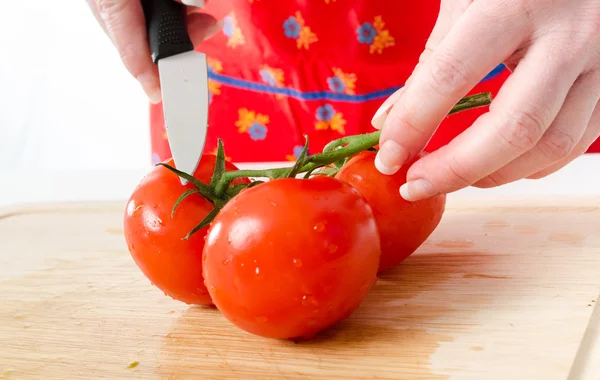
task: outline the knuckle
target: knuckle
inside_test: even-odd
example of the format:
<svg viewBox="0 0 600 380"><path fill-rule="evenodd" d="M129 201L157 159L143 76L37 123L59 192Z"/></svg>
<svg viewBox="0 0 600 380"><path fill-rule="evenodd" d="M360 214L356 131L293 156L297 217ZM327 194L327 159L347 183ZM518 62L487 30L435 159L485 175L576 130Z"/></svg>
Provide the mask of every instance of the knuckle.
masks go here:
<svg viewBox="0 0 600 380"><path fill-rule="evenodd" d="M404 140L411 141L421 141L430 138L424 128L419 126L419 123L415 122L411 113L405 105L396 104L399 109L393 109L386 120L386 125L391 125L387 130L384 126L384 132L381 133L387 133L392 129L401 133L405 137Z"/></svg>
<svg viewBox="0 0 600 380"><path fill-rule="evenodd" d="M537 143L542 136L545 130L545 124L546 117L543 116L543 112L539 108L531 107L527 110L507 114L507 121L503 128L500 129L500 135L507 145L514 147L521 151L532 149Z"/></svg>
<svg viewBox="0 0 600 380"><path fill-rule="evenodd" d="M465 65L449 55L443 55L439 54L431 57L429 66L430 68L430 76L432 81L432 85L436 91L445 96L450 94L458 89L464 89L468 84L468 77Z"/></svg>
<svg viewBox="0 0 600 380"><path fill-rule="evenodd" d="M447 182L452 189L465 187L470 185L474 182L468 178L470 177L469 172L464 164L460 163L455 157L447 162L445 173L446 171L446 177Z"/></svg>
<svg viewBox="0 0 600 380"><path fill-rule="evenodd" d="M567 157L574 149L577 143L574 138L574 137L569 134L557 129L549 131L543 136L538 145L539 149L545 156L554 161Z"/></svg>
<svg viewBox="0 0 600 380"><path fill-rule="evenodd" d="M100 16L103 20L107 21L113 18L117 14L121 13L128 5L129 1L117 0L97 0L97 6L98 12Z"/></svg>
<svg viewBox="0 0 600 380"><path fill-rule="evenodd" d="M498 187L505 183L505 182L496 178L497 174L495 173L478 181L472 185L473 187L482 188L482 189Z"/></svg>

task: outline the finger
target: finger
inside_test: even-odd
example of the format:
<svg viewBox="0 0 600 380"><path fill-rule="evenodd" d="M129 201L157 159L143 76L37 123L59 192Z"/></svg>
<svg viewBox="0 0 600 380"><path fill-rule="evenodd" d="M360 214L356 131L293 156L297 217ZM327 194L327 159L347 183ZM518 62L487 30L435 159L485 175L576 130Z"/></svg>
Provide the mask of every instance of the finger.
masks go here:
<svg viewBox="0 0 600 380"><path fill-rule="evenodd" d="M92 11L92 13L99 24L102 28L105 33L107 32L105 27L104 22L101 17L100 17L98 8L96 4L96 0L86 0L88 4L88 5Z"/></svg>
<svg viewBox="0 0 600 380"><path fill-rule="evenodd" d="M526 178L529 179L538 179L543 178L561 169L577 158L584 154L589 148L600 136L600 104L598 104L595 109L585 132L579 142L570 154L565 158L542 170Z"/></svg>
<svg viewBox="0 0 600 380"><path fill-rule="evenodd" d="M561 50L560 46L542 43L533 46L501 88L496 98L491 104L489 112L479 117L472 126L443 148L421 159L410 168L407 177L409 182L401 188L401 194L408 200L416 200L430 197L438 193L448 193L470 185L496 171L535 146L555 118L563 104L568 92L583 69L568 59L552 60L545 59L550 56L557 56L556 50Z"/></svg>
<svg viewBox="0 0 600 380"><path fill-rule="evenodd" d="M600 98L600 81L597 75L588 74L583 75L578 78L569 92L561 109L548 130L544 134L536 146L496 172L474 184L474 186L484 188L497 186L516 181L538 172L569 156L582 137L590 121L591 116Z"/></svg>
<svg viewBox="0 0 600 380"><path fill-rule="evenodd" d="M406 162L422 150L441 122L456 103L489 72L518 48L528 32L527 17L512 10L500 9L496 2L474 2L464 13L437 48L418 71L399 99L393 106L385 121L380 140L381 149L377 156L380 171L385 174L393 174ZM508 12L514 21L509 25L505 22L498 22L498 18L505 18ZM499 9L484 10L486 7L495 7Z"/></svg>
<svg viewBox="0 0 600 380"><path fill-rule="evenodd" d="M157 67L152 61L148 44L144 17L140 1L136 0L96 0L96 5L107 32L116 47L125 66L132 76L136 78L142 86L149 99L154 103L160 102L161 96Z"/></svg>
<svg viewBox="0 0 600 380"><path fill-rule="evenodd" d="M205 7L205 0L178 0L182 3L189 6L201 8Z"/></svg>
<svg viewBox="0 0 600 380"><path fill-rule="evenodd" d="M440 7L436 23L426 43L425 48L419 59L419 63L424 63L444 39L455 23L459 20L473 0L442 0L440 3Z"/></svg>
<svg viewBox="0 0 600 380"><path fill-rule="evenodd" d="M472 0L442 0L440 6L437 21L426 43L424 50L420 56L418 62L411 75L406 81L405 86L409 85L414 77L414 73L419 70L427 59L441 42L451 28L454 23L465 10ZM371 121L372 126L378 130L382 129L383 125L392 106L399 98L404 88L403 87L397 91L386 99L375 113Z"/></svg>
<svg viewBox="0 0 600 380"><path fill-rule="evenodd" d="M196 46L200 45L203 41L211 37L221 29L221 23L216 20L213 16L203 13L191 13L187 15L188 32L193 44Z"/></svg>

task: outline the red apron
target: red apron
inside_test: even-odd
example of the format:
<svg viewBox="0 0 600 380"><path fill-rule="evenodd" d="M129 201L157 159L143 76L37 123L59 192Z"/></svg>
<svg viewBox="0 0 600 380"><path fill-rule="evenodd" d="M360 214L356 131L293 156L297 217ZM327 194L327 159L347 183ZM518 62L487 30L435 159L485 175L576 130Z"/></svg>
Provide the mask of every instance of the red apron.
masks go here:
<svg viewBox="0 0 600 380"><path fill-rule="evenodd" d="M197 48L209 57L209 84L210 96L209 123L206 152L215 151L217 137L224 141L227 156L236 162L295 160L304 144L303 134L309 137L309 151L319 152L327 142L342 136L373 131L370 121L374 113L383 101L403 84L415 66L436 20L440 0L404 1L374 0L239 0L225 1L213 0L208 3L207 12L224 21L223 30ZM487 107L450 116L444 120L426 149L432 151L445 144L473 123L478 116L487 111ZM151 141L154 163L170 157L161 105L152 105L151 110ZM490 91L494 96L510 72L499 64L470 93ZM594 149L600 151L598 141Z"/></svg>

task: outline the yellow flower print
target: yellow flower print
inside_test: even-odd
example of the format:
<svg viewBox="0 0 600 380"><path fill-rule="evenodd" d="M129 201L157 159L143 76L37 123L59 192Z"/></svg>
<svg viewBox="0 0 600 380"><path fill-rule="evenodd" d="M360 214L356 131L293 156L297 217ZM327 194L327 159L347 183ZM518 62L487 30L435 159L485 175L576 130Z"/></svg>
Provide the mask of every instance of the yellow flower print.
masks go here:
<svg viewBox="0 0 600 380"><path fill-rule="evenodd" d="M326 104L317 108L316 115L315 130L326 130L330 129L338 132L343 135L345 134L345 129L346 121L343 117L342 113L336 111L331 104Z"/></svg>
<svg viewBox="0 0 600 380"><path fill-rule="evenodd" d="M284 21L283 25L284 33L286 37L291 39L295 39L297 44L297 48L300 49L304 48L304 49L308 50L311 44L318 41L316 34L311 31L310 27L306 26L302 15L299 11L295 13L295 15L290 17Z"/></svg>
<svg viewBox="0 0 600 380"><path fill-rule="evenodd" d="M284 81L284 73L282 69L274 68L267 65L263 65L259 73L261 77L262 81L271 86L280 88L283 87Z"/></svg>
<svg viewBox="0 0 600 380"><path fill-rule="evenodd" d="M210 104L214 95L221 95L221 83L215 81L211 79L208 80L209 100ZM220 61L210 57L207 57L207 63L209 72L216 73L220 73L224 70L222 64Z"/></svg>
<svg viewBox="0 0 600 380"><path fill-rule="evenodd" d="M343 72L340 68L333 68L334 76L327 79L328 86L332 92L337 93L351 94L355 94L355 90L356 86L355 84L357 79L356 74L352 73L347 73Z"/></svg>
<svg viewBox="0 0 600 380"><path fill-rule="evenodd" d="M389 32L389 30L385 29L385 24L381 16L376 16L373 23L365 22L357 28L357 38L360 43L370 45L370 54L379 53L377 54L382 54L384 49L395 45L395 39Z"/></svg>
<svg viewBox="0 0 600 380"><path fill-rule="evenodd" d="M251 140L265 140L268 130L267 125L270 121L269 116L244 108L240 108L238 111L238 121L235 122L235 126L238 127L238 133L249 133Z"/></svg>
<svg viewBox="0 0 600 380"><path fill-rule="evenodd" d="M230 13L229 15L224 18L223 33L228 37L227 46L235 49L237 46L245 44L245 39L238 25L236 17L234 13Z"/></svg>
<svg viewBox="0 0 600 380"><path fill-rule="evenodd" d="M282 69L274 68L267 65L263 65L259 73L261 77L262 81L269 85L274 87L281 88L284 86L284 73ZM284 97L280 94L276 94L276 98L280 99Z"/></svg>

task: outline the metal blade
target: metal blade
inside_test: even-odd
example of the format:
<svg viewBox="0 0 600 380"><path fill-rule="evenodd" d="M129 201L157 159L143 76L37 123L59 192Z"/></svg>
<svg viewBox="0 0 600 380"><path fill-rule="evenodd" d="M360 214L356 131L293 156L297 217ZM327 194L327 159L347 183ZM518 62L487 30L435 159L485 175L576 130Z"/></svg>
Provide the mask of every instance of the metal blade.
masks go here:
<svg viewBox="0 0 600 380"><path fill-rule="evenodd" d="M159 60L158 64L161 86L163 109L168 139L175 167L179 170L191 175L195 172L203 152L206 138L208 117L208 76L206 56L199 52L191 51ZM184 185L188 182L182 178L181 181Z"/></svg>

